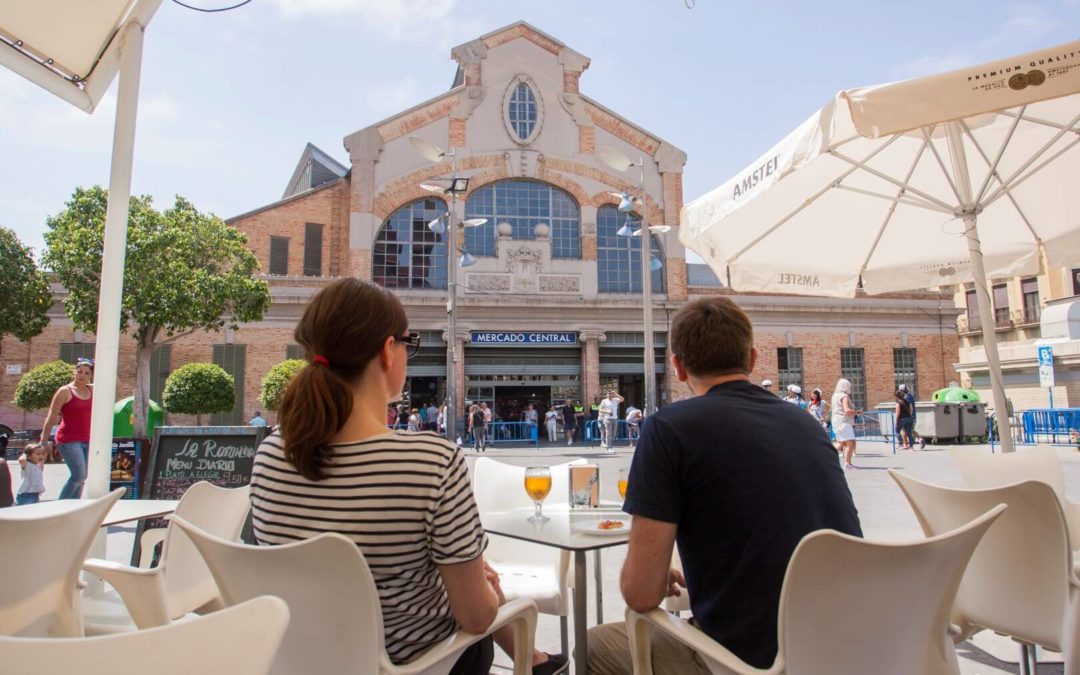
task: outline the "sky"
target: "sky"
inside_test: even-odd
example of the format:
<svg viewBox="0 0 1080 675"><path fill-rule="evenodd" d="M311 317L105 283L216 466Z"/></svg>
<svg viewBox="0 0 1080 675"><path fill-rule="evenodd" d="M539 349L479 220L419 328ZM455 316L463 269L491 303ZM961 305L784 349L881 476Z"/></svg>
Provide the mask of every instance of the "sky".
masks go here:
<svg viewBox="0 0 1080 675"><path fill-rule="evenodd" d="M581 80L581 92L689 153L683 180L687 203L739 172L843 89L932 74L1075 40L1080 26L1080 0L1001 2L994 0L841 1L837 0L544 0L256 0L234 11L201 14L165 0L146 32L132 193L150 195L163 210L181 193L200 209L227 218L279 200L308 141L347 165L343 137L449 89L455 72L450 48L522 19L592 59ZM60 212L76 187L108 183L116 84L93 115L88 115L0 66L0 221L40 255L47 217ZM184 0L206 9L227 6L235 0Z"/></svg>

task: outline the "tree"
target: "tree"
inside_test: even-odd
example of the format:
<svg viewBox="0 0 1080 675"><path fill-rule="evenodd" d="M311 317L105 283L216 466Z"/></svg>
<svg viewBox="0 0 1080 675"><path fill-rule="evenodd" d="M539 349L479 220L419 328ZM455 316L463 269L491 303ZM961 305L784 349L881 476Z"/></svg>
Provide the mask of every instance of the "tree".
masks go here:
<svg viewBox="0 0 1080 675"><path fill-rule="evenodd" d="M267 283L254 277L259 267L256 257L246 246L247 237L213 215L203 214L179 194L173 207L160 213L153 208L149 195L130 199L121 328L136 339L136 382L133 406L136 436L145 435L150 378L150 359L155 348L197 331L211 331L261 319L271 302ZM69 293L63 304L76 329L94 331L96 327L107 191L97 186L77 189L63 211L47 221L45 266L55 272Z"/></svg>
<svg viewBox="0 0 1080 675"><path fill-rule="evenodd" d="M183 366L172 372L166 380L162 395L162 407L170 413L193 414L197 416L197 424L202 425L202 415L231 411L235 404L235 379L218 365L210 363L192 363Z"/></svg>
<svg viewBox="0 0 1080 675"><path fill-rule="evenodd" d="M298 359L289 359L274 365L263 379L261 387L260 400L265 410L277 411L286 388L293 376L307 365L306 361Z"/></svg>
<svg viewBox="0 0 1080 675"><path fill-rule="evenodd" d="M6 335L11 335L24 342L40 334L49 323L47 313L52 304L52 295L46 274L39 269L33 259L31 249L23 245L12 230L0 226L0 259L2 266L0 273L0 318L0 340Z"/></svg>
<svg viewBox="0 0 1080 675"><path fill-rule="evenodd" d="M25 411L29 411L47 408L50 404L53 396L59 388L73 382L75 366L60 360L40 364L23 375L16 388L13 404Z"/></svg>

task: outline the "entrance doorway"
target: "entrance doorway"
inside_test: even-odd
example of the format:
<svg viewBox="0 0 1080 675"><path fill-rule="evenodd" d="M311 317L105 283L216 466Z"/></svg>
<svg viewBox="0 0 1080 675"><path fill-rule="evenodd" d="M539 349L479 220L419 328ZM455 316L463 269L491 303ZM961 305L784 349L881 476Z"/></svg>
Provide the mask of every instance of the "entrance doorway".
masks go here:
<svg viewBox="0 0 1080 675"><path fill-rule="evenodd" d="M511 422L523 421L523 414L528 404L532 402L538 414L538 420L541 424L551 399L551 386L523 386L501 387L496 386L495 391L494 411L502 421Z"/></svg>

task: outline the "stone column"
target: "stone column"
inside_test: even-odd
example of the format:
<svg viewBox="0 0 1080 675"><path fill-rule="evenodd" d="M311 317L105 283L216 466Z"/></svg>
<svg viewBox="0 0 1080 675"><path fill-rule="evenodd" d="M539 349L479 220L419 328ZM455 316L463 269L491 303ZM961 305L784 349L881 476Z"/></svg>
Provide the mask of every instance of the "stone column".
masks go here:
<svg viewBox="0 0 1080 675"><path fill-rule="evenodd" d="M349 153L352 167L348 212L348 256L344 273L362 279L371 280L371 249L380 222L373 212L375 193L375 167L384 144L376 129L370 128L345 137L344 144Z"/></svg>
<svg viewBox="0 0 1080 675"><path fill-rule="evenodd" d="M600 330L584 330L579 333L579 339L584 345L582 360L582 381L583 389L581 395L582 400L587 412L594 396L600 395L600 371L599 348L600 343L606 340L606 334Z"/></svg>

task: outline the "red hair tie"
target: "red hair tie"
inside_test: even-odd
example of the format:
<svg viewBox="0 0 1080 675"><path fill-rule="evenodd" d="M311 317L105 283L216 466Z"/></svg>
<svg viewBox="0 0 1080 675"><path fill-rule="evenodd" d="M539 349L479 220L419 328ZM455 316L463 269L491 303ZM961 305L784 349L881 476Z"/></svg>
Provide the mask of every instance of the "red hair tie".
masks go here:
<svg viewBox="0 0 1080 675"><path fill-rule="evenodd" d="M324 366L329 366L329 361L325 356L319 355L314 355L312 358L312 362L316 364L320 364Z"/></svg>

